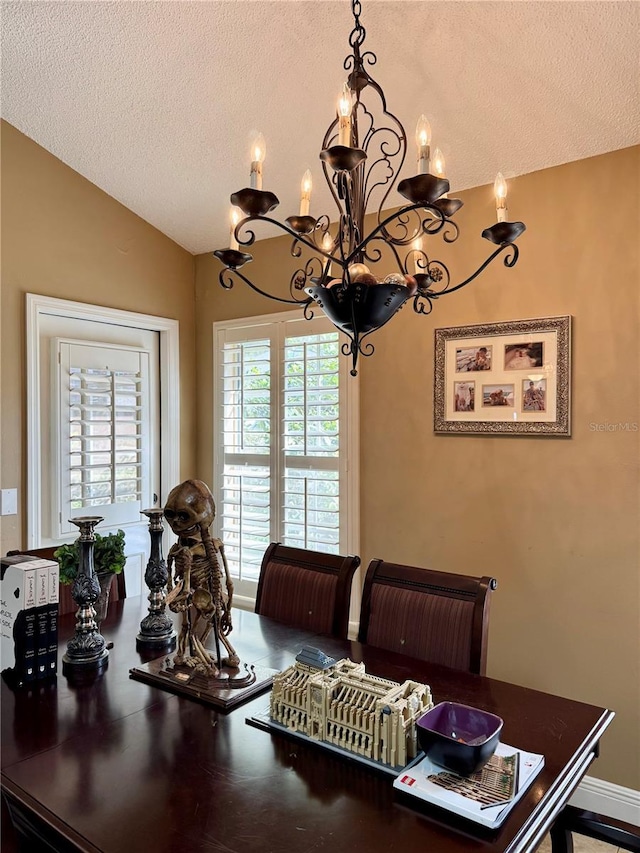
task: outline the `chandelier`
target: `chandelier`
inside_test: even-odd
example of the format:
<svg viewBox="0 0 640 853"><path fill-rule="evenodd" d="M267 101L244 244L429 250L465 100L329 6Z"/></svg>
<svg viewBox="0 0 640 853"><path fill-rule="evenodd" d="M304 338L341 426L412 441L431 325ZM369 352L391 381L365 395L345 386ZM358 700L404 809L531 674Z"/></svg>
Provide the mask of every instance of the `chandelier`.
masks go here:
<svg viewBox="0 0 640 853"><path fill-rule="evenodd" d="M447 245L456 242L460 231L453 218L464 202L448 197L449 183L445 176L444 158L438 148L431 155L431 129L424 114L416 126L417 173L397 182L397 192L406 200L401 208L385 215L384 210L407 156L407 137L401 122L387 108L384 92L365 68L378 62L374 53L360 50L367 34L360 20L361 0L351 0L354 25L348 40L353 52L343 62L348 75L338 102L337 115L324 136L320 158L324 176L338 209L337 225L325 213L317 218L310 215L311 175L308 170L302 178L299 214L280 222L268 215L279 203L277 196L262 187L266 148L262 134L253 142L250 186L231 194L230 247L212 253L224 264L218 278L223 288L230 290L239 279L259 294L282 303L301 305L308 320L312 317L315 304L348 339L342 346L342 353L352 358L352 376L357 374L358 355L369 356L375 349L366 338L385 324L411 299L415 313L429 315L437 298L458 291L473 280L502 252L504 265L510 268L518 261L517 239L525 230L524 222L507 222L506 183L500 172L495 182L497 221L482 232L482 237L498 246L473 274L453 285L447 265L426 253L426 239L439 235ZM245 250L255 242L254 221L270 223L293 237L291 256L300 262L289 279L288 298L272 294L254 283L241 271L254 257ZM365 212L376 208L370 230L366 231ZM371 271L381 264L385 273L380 276ZM377 104L374 110L368 96Z"/></svg>

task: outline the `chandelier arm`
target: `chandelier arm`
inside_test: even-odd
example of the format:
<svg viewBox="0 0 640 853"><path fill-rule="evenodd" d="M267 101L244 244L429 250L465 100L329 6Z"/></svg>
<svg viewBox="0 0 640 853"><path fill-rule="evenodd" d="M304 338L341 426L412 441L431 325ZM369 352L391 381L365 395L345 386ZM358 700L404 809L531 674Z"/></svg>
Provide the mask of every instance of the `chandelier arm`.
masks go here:
<svg viewBox="0 0 640 853"><path fill-rule="evenodd" d="M436 209L424 203L415 203L417 204L408 205L400 209L378 224L368 235L365 239L360 242L350 254L347 259L347 263L351 263L355 256L362 251L365 246L373 239L384 239L389 245L407 245L415 239L420 231L424 233L437 233L437 231L427 232L424 227L424 222L421 223L421 228L418 229L409 237L399 240L388 233L386 226L391 222L412 211L422 209L427 209L436 213L441 218L440 229L446 221L442 213Z"/></svg>
<svg viewBox="0 0 640 853"><path fill-rule="evenodd" d="M398 252L394 244L386 242L383 237L380 236L375 239L382 241L391 251L395 257L398 267L398 268L403 275L407 274L407 270L405 270L404 266L401 260ZM375 249L381 256L382 254L379 249Z"/></svg>
<svg viewBox="0 0 640 853"><path fill-rule="evenodd" d="M448 233L445 231L442 236L444 242L448 244L452 244L458 239L460 232L459 226L453 221L449 219L445 219L435 231L429 232L434 234L439 232L443 228L445 224L451 227L454 231L453 236L448 236Z"/></svg>
<svg viewBox="0 0 640 853"><path fill-rule="evenodd" d="M436 297L452 293L462 288L471 282L486 269L487 266L499 255L506 250L510 249L513 250L513 255L506 255L503 262L506 267L511 268L516 264L519 254L519 249L514 243L503 243L494 251L472 275L452 288L444 290L439 293L431 293L430 295Z"/></svg>
<svg viewBox="0 0 640 853"><path fill-rule="evenodd" d="M237 269L225 268L219 273L219 282L225 289L230 290L234 285L233 275L245 282L252 290L269 299L287 304L302 305L306 306L313 301L311 297L303 300L293 298L289 299L273 295L260 288L252 282ZM227 272L229 274L225 283L224 277Z"/></svg>
<svg viewBox="0 0 640 853"><path fill-rule="evenodd" d="M428 217L424 219L420 218L420 224L414 231L411 236L400 238L395 237L386 229L387 220L381 224L384 239L397 245L407 245L419 236L423 234L427 236L434 236L440 233L447 223L454 224L439 210L426 203L419 203L412 206L406 206L398 211L398 214L407 214L413 212L417 213L419 209L424 209L433 215L433 219ZM404 223L403 223L406 232L408 229ZM455 242L457 236L450 241Z"/></svg>
<svg viewBox="0 0 640 853"><path fill-rule="evenodd" d="M430 296L428 293L418 293L414 299L413 308L416 314L429 315L433 309L433 300L438 297L434 295ZM425 300L428 305L428 310L425 306Z"/></svg>
<svg viewBox="0 0 640 853"><path fill-rule="evenodd" d="M328 260L332 261L335 260L331 254L325 251L307 238L281 222L265 215L247 217L239 226L251 221L267 222L279 228L294 238L294 244L301 243L313 251L324 256ZM250 245L255 241L255 236L254 232L250 232L252 236L251 242L246 242L242 240L237 241L242 245ZM292 255L295 257L300 257L300 253Z"/></svg>
<svg viewBox="0 0 640 853"><path fill-rule="evenodd" d="M314 266L317 266L316 272L316 279L321 280L325 278L325 266L320 258L316 256L312 256L306 262L304 268L299 268L292 274L290 282L290 291L292 295L294 290L302 290L305 286L308 280L314 281Z"/></svg>

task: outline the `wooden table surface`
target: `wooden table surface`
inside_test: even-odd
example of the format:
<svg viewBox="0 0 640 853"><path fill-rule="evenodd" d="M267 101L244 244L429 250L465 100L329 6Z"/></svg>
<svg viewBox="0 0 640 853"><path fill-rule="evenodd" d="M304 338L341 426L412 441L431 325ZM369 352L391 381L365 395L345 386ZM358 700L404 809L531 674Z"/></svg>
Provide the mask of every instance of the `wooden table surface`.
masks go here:
<svg viewBox="0 0 640 853"><path fill-rule="evenodd" d="M311 744L248 726L244 719L268 706L268 692L225 714L129 678L129 669L143 660L135 648L135 637L147 600L136 598L113 603L101 633L114 644L106 673L92 686L72 688L61 674L56 682L12 691L2 682L2 788L10 803L38 830L55 836L54 848L117 853L215 851L219 853L286 853L417 850L498 853L534 850L592 762L600 737L614 716L607 710L494 680L450 670L359 644L311 635L244 611L234 611L233 642L243 661L280 670L291 664L302 645L315 645L334 656L365 662L367 672L400 681L410 678L430 684L436 702L451 699L498 713L504 720L502 741L545 756L545 767L499 831L488 831L418 801L407 799L392 788L392 778ZM73 626L72 617L61 618L61 656Z"/></svg>

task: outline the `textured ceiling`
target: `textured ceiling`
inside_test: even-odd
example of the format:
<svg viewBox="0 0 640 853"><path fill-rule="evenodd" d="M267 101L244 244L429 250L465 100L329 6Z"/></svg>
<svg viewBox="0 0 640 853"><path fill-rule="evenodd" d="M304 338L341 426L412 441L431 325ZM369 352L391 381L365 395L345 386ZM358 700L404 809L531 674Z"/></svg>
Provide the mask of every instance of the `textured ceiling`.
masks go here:
<svg viewBox="0 0 640 853"><path fill-rule="evenodd" d="M313 214L335 211L322 182L318 153L345 76L342 67L352 23L349 3L251 0L220 2L36 2L2 2L2 117L188 250L199 254L228 244L229 193L248 184L250 140L260 130L267 140L264 186L279 195L281 216L297 213L300 176L309 167L314 175ZM367 30L366 48L378 54L378 64L370 71L385 91L389 108L404 122L411 145L404 175L413 171L413 136L417 117L424 111L433 126L433 145L443 149L452 190L490 183L499 169L509 177L635 144L640 141L639 53L640 4L636 2L442 2L438 0L363 0L362 22Z"/></svg>

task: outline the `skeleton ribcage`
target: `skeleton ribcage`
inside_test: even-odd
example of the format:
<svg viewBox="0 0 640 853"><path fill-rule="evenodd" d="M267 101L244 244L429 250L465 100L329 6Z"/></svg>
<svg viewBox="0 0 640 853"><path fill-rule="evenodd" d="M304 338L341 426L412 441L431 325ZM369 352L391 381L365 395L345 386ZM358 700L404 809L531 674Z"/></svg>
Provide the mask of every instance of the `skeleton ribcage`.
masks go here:
<svg viewBox="0 0 640 853"><path fill-rule="evenodd" d="M199 588L204 589L210 592L217 611L221 608L223 603L221 599L222 594L221 573L220 567L216 557L215 565L211 565L209 559L205 556L193 556L191 572L191 586L194 590Z"/></svg>

